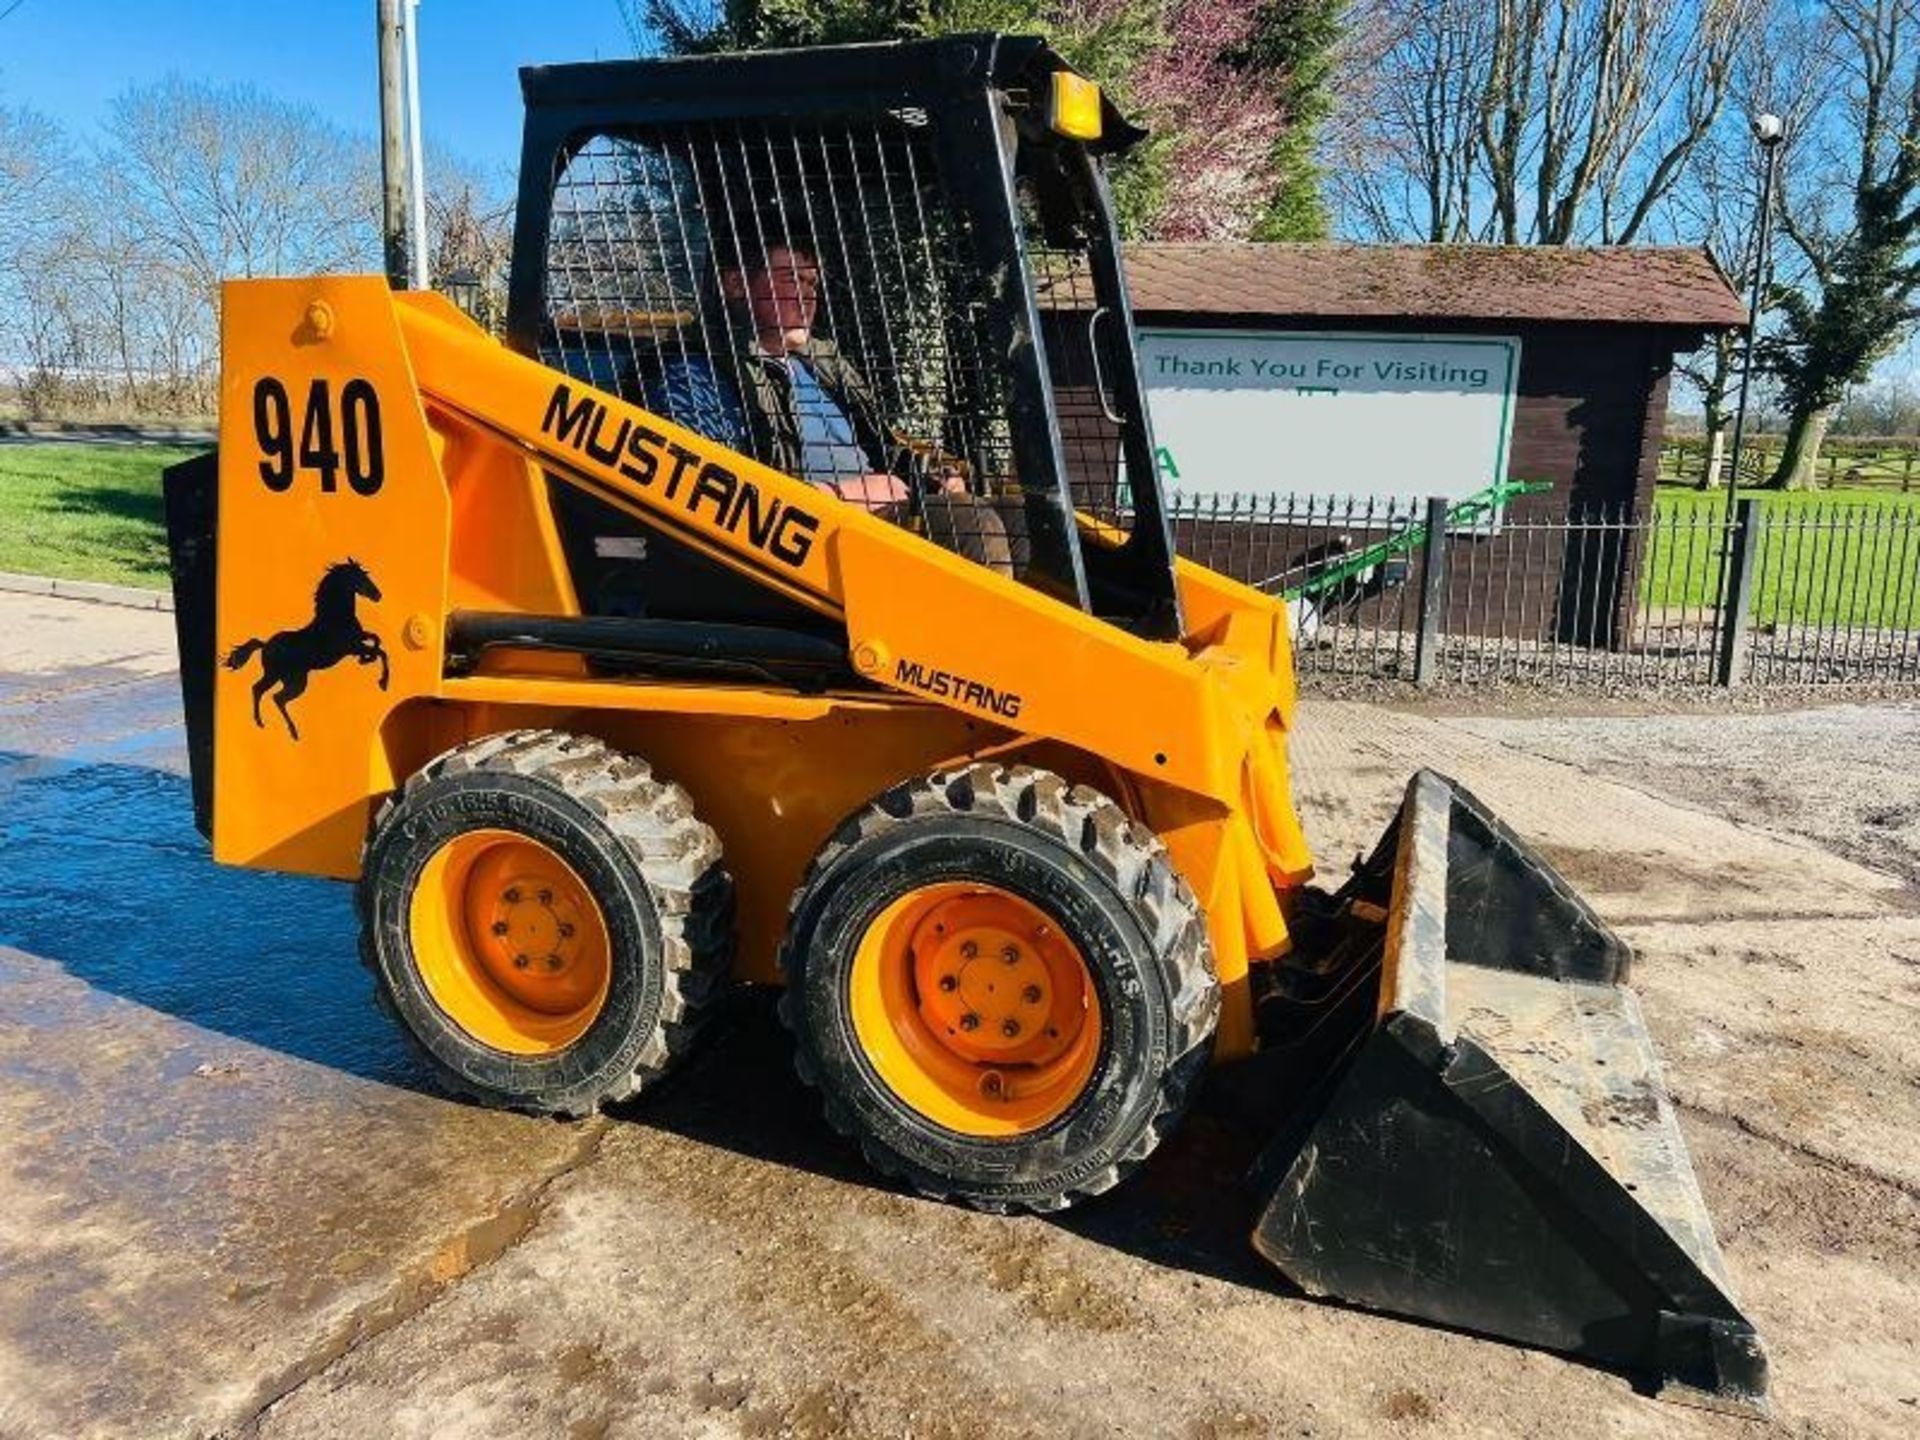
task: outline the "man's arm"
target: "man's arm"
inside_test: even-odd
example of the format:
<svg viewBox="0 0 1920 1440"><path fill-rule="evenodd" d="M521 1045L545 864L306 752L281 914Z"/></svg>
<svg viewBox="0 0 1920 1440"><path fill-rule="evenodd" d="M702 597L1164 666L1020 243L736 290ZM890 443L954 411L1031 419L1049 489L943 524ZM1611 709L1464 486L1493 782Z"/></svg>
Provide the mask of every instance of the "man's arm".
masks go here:
<svg viewBox="0 0 1920 1440"><path fill-rule="evenodd" d="M893 473L896 457L922 447L901 442L883 422L876 396L861 373L831 341L815 340L805 357L824 386L839 399L854 427L855 434L873 469L869 474L828 486L843 498L870 506L904 502L911 497L906 479ZM963 493L968 489L964 469L955 462L941 464L937 459L927 469L932 488L945 493ZM928 453L938 456L937 447L925 446Z"/></svg>

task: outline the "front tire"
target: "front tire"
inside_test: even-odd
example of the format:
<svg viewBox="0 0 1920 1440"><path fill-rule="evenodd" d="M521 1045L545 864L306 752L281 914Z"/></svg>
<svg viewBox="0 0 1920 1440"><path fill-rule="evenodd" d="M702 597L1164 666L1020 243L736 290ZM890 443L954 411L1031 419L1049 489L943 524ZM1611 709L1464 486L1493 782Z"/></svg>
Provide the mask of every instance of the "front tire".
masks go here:
<svg viewBox="0 0 1920 1440"><path fill-rule="evenodd" d="M1145 1159L1182 1114L1209 1056L1219 1003L1204 915L1158 839L1099 793L1038 769L980 764L907 782L885 793L840 828L819 853L794 901L782 959L788 985L780 1006L803 1078L821 1090L830 1122L858 1140L871 1164L928 1194L994 1210L1053 1211L1110 1188Z"/></svg>
<svg viewBox="0 0 1920 1440"><path fill-rule="evenodd" d="M636 1094L685 1054L731 963L732 895L716 834L696 817L687 792L595 738L536 730L495 735L458 748L426 764L382 810L364 858L360 890L363 958L375 974L380 1002L400 1019L450 1092L491 1105L573 1118Z"/></svg>

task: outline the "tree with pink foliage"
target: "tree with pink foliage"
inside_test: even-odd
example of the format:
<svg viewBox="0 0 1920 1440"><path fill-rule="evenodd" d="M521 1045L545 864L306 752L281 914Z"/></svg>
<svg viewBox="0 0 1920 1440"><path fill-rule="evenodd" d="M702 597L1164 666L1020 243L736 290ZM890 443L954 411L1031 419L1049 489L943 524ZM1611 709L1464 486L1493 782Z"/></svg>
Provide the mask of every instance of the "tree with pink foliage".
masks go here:
<svg viewBox="0 0 1920 1440"><path fill-rule="evenodd" d="M1123 231L1134 237L1184 240L1315 238L1326 230L1314 158L1314 131L1326 113L1330 55L1339 36L1344 0L910 0L628 0L627 17L637 46L680 53L913 37L972 30L1042 33L1153 134L1115 174L1115 191Z"/></svg>

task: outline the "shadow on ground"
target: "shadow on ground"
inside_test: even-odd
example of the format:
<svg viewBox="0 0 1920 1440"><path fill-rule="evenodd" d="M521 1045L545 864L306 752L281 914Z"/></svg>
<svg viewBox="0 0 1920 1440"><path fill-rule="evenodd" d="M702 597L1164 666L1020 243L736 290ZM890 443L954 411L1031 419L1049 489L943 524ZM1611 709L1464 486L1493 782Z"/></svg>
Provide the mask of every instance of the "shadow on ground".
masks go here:
<svg viewBox="0 0 1920 1440"><path fill-rule="evenodd" d="M351 891L340 884L217 867L192 825L188 781L177 774L121 764L85 764L0 750L0 850L6 854L7 883L0 891L0 943L51 961L96 988L234 1038L372 1080L429 1089L422 1068L372 1002L372 983L358 962Z"/></svg>
<svg viewBox="0 0 1920 1440"><path fill-rule="evenodd" d="M372 1004L372 983L359 961L350 888L342 884L217 867L191 824L188 781L177 774L121 764L82 764L0 750L0 846L8 856L8 883L0 895L0 942L54 963L98 989L242 1041L375 1081L431 1092L433 1083L398 1031ZM656 1126L736 1153L862 1185L885 1186L849 1143L832 1133L792 1068L789 1042L766 995L741 993L728 1004L691 1062L645 1099L618 1109L619 1119ZM1243 1181L1254 1142L1204 1095L1195 1113L1130 1183L1057 1219L1062 1229L1164 1265L1269 1289L1281 1287L1247 1247L1254 1202Z"/></svg>

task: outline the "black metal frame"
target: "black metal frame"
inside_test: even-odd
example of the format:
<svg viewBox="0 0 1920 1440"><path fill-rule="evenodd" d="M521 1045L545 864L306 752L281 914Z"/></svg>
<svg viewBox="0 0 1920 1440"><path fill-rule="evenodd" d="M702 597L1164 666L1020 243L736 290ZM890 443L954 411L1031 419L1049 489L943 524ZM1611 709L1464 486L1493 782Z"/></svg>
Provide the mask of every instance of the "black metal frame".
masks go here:
<svg viewBox="0 0 1920 1440"><path fill-rule="evenodd" d="M455 611L447 623L447 669L450 674L470 673L486 649L539 650L580 655L620 673L665 678L690 677L777 684L808 692L857 686L863 683L849 665L844 642L779 627L607 616L542 616L505 612Z"/></svg>
<svg viewBox="0 0 1920 1440"><path fill-rule="evenodd" d="M983 314L989 353L1003 360L1011 380L1007 403L1012 461L1027 500L1027 544L1063 559L1053 585L1067 600L1154 639L1176 637L1181 630L1170 525L1161 499L1111 204L1096 156L1128 149L1143 134L1103 101L1103 136L1096 142L1074 142L1051 134L1044 119L1051 74L1066 65L1041 39L981 34L906 43L528 68L521 71L526 116L507 323L509 344L538 355L547 318L546 257L556 184L574 153L595 136L646 125L877 115L919 108L930 117L942 184L962 220L981 276L1004 277ZM1092 278L1103 306L1123 325L1125 363L1111 366L1112 395L1135 501L1134 521L1124 544L1114 547L1080 544L1049 369L1027 242L1016 214L1015 175L1023 153L1038 145L1061 149L1064 170L1078 172Z"/></svg>
<svg viewBox="0 0 1920 1440"><path fill-rule="evenodd" d="M163 473L163 492L173 590L175 623L195 825L203 837L211 840L214 749L213 698L216 658L215 614L218 512L218 451L210 450L167 468Z"/></svg>

